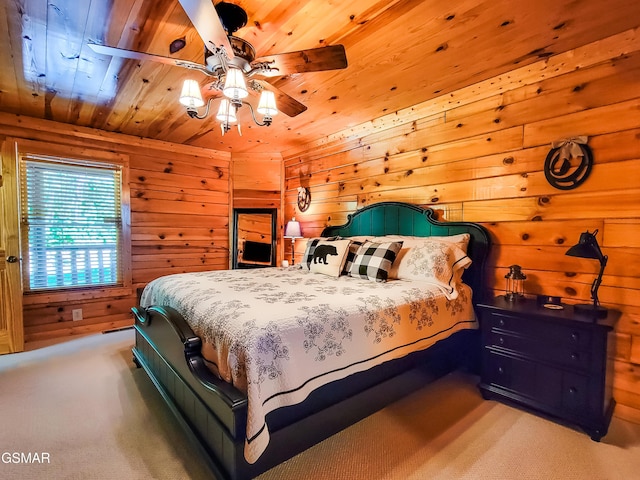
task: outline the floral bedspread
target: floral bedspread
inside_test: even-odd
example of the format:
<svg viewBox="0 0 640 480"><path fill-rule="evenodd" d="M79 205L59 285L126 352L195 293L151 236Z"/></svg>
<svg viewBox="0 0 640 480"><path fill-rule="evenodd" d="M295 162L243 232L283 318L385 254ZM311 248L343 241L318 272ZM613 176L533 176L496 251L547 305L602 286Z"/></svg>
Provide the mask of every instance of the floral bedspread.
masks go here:
<svg viewBox="0 0 640 480"><path fill-rule="evenodd" d="M425 348L461 329L477 327L468 286L459 286L460 294L455 300L447 300L437 288L424 282L399 280L380 283L343 276L335 278L294 267L215 271L171 275L154 280L144 290L141 300L142 307L154 305L170 306L181 312L187 322L204 343L203 354L218 375L248 395L248 414L245 459L253 464L268 446L269 432L264 419L268 413L280 407L301 402L316 388L354 373Z"/></svg>

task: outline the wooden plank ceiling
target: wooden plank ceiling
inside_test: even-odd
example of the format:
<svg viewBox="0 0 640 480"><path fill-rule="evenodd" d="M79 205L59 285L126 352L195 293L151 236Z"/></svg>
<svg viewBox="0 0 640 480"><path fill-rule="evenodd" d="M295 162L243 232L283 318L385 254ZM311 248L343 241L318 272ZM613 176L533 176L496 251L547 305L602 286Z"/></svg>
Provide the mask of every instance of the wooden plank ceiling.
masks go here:
<svg viewBox="0 0 640 480"><path fill-rule="evenodd" d="M293 118L278 114L271 127L254 127L247 108L241 109L242 137L235 129L222 136L213 115L204 120L190 119L177 101L184 78L193 77L201 83L206 100L208 77L198 72L148 61L125 60L94 53L87 45L87 41L203 63L203 43L177 0L1 0L0 19L0 111L163 140L238 152L281 152L359 124L553 55L640 25L640 3L636 0L431 0L352 0L348 2L329 2L325 0L228 0L245 8L250 22L235 34L253 44L259 56L338 44L345 45L349 66L344 70L298 74L270 79L273 84L307 106L308 110ZM186 47L172 54L168 48L175 39L185 39Z"/></svg>

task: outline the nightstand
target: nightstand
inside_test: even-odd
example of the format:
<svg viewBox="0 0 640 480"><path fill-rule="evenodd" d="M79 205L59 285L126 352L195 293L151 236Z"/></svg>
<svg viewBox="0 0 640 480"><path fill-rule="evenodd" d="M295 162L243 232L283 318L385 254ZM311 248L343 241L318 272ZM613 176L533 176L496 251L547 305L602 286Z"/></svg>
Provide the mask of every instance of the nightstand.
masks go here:
<svg viewBox="0 0 640 480"><path fill-rule="evenodd" d="M480 318L482 350L481 382L479 386L484 398L503 401L580 427L597 442L606 434L615 404L612 394L612 361L614 342L613 327L620 315L619 311L609 310L607 318L597 320L575 312L571 305L563 305L563 310L551 310L537 305L536 300L522 299L511 302L501 296L477 305Z"/></svg>

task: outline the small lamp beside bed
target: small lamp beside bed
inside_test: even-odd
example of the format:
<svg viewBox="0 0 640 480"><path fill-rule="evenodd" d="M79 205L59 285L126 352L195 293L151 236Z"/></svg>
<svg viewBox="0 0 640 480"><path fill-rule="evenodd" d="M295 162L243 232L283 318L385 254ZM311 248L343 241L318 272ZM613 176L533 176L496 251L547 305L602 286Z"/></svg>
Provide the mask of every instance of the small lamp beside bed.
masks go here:
<svg viewBox="0 0 640 480"><path fill-rule="evenodd" d="M506 289L505 298L509 301L513 302L518 300L524 298L524 281L527 277L522 271L520 265L511 265L509 268L509 272L505 275L506 283Z"/></svg>
<svg viewBox="0 0 640 480"><path fill-rule="evenodd" d="M291 265L294 265L295 257L295 240L298 238L303 238L301 231L301 227L299 222L295 220L295 216L291 218L293 219L286 223L284 234L284 238L288 238L291 239L292 249L292 254Z"/></svg>
<svg viewBox="0 0 640 480"><path fill-rule="evenodd" d="M578 304L574 306L576 312L591 315L595 318L605 318L608 313L607 308L601 306L598 297L598 290L602 281L603 272L607 264L608 256L604 255L599 245L596 236L598 231L597 229L593 232L588 231L581 233L579 243L570 248L565 255L581 258L592 259L598 260L600 267L599 273L593 283L590 291L592 300L592 304Z"/></svg>

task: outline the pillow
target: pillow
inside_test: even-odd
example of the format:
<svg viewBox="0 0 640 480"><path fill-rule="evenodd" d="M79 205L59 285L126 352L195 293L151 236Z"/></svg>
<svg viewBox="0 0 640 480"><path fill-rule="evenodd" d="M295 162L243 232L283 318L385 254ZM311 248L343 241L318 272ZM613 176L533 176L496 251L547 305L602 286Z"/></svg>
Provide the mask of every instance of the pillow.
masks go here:
<svg viewBox="0 0 640 480"><path fill-rule="evenodd" d="M315 246L313 255L309 267L310 271L314 273L319 273L335 277L340 276L345 263L351 240L332 240L334 241L320 240Z"/></svg>
<svg viewBox="0 0 640 480"><path fill-rule="evenodd" d="M432 236L426 237L399 235L389 235L382 237L376 237L371 241L403 241L403 248L409 248L416 243L420 243L425 240L443 241L449 243L454 243L466 252L467 252L468 245L470 238L470 233L463 233L449 236Z"/></svg>
<svg viewBox="0 0 640 480"><path fill-rule="evenodd" d="M417 245L421 245L426 241L439 241L454 244L460 248L466 253L471 234L465 233L449 236L439 236L425 237L394 235L390 235L383 237L377 237L372 241L403 241L403 246L389 272L389 279L398 279L398 269L403 260L404 257L411 248ZM458 280L460 280L463 272L463 270L459 270Z"/></svg>
<svg viewBox="0 0 640 480"><path fill-rule="evenodd" d="M420 244L416 244L409 249L397 267L397 274L399 279L416 280L423 280L438 286L449 300L455 299L458 295L456 287L464 270L471 264L471 260L463 249L454 243L449 243L427 238Z"/></svg>
<svg viewBox="0 0 640 480"><path fill-rule="evenodd" d="M310 269L310 265L313 259L314 250L319 242L324 241L332 241L338 239L338 237L317 237L308 239L303 257L301 264L302 264L303 268Z"/></svg>
<svg viewBox="0 0 640 480"><path fill-rule="evenodd" d="M340 239L348 239L352 241L360 242L361 244L368 240L372 240L373 237L369 236L362 235L360 236L341 237L337 237Z"/></svg>
<svg viewBox="0 0 640 480"><path fill-rule="evenodd" d="M348 275L352 264L356 257L358 249L366 242L352 239L347 252L345 264L343 268L342 274Z"/></svg>
<svg viewBox="0 0 640 480"><path fill-rule="evenodd" d="M353 277L366 279L379 282L385 282L388 278L388 273L396 257L402 246L402 241L381 243L366 241L358 250L349 270L349 275Z"/></svg>

